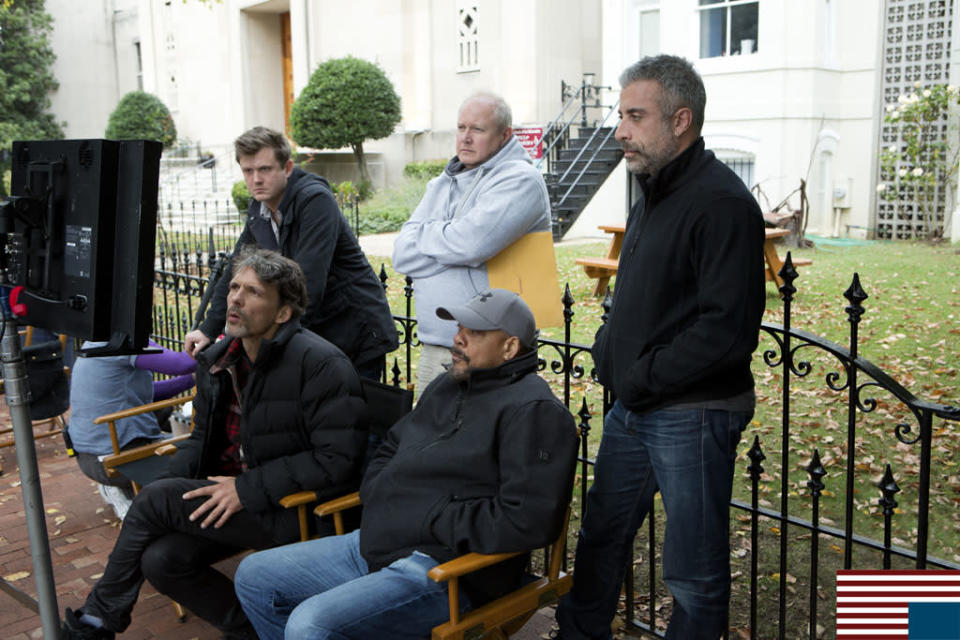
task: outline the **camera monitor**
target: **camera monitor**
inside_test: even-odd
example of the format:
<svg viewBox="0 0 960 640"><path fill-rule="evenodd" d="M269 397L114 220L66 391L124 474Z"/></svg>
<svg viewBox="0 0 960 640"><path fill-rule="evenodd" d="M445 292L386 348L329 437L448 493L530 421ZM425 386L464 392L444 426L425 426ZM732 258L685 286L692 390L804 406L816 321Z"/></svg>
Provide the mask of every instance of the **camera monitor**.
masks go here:
<svg viewBox="0 0 960 640"><path fill-rule="evenodd" d="M142 140L117 141L93 140L18 141L13 144L11 194L0 206L0 278L3 284L14 287L10 300L14 313L32 325L84 339L109 342L111 352L133 351L145 348L150 331L159 166L161 143Z"/></svg>

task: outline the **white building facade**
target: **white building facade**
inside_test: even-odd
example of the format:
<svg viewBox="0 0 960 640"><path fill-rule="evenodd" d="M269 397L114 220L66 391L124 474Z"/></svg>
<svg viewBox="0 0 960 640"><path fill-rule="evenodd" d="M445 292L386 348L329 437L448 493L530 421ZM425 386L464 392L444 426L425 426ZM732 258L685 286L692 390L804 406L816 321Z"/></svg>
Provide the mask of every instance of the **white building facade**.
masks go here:
<svg viewBox="0 0 960 640"><path fill-rule="evenodd" d="M377 186L398 180L406 162L451 156L458 105L471 93L483 89L502 94L512 106L516 123L543 126L555 117L561 105L560 80L577 83L585 72L596 74L598 84L614 87L603 101L612 104L618 96L617 79L623 68L646 54L671 53L690 59L704 78L708 96L704 136L708 147L733 166L750 186L759 185L761 206L774 206L790 195L790 208L800 207L797 190L804 179L809 203L808 234L872 237L890 221L877 214L878 153L885 94L884 73L891 13L900 4L945 8L944 19L952 29L954 0L513 0L264 0L187 0L106 0L78 3L67 0L46 0L55 21L56 74L62 85L53 106L71 138L101 136L109 113L123 92L140 87L159 96L172 110L180 136L206 148L227 149L235 135L256 124L286 129L290 104L320 61L350 55L379 63L402 99L402 121L391 138L364 143ZM624 219L626 172L620 167L593 201L570 233L588 236L598 223ZM333 181L352 177L352 154L326 150L324 169ZM947 33L946 72L956 54ZM91 46L79 42L83 37L97 41Z"/></svg>

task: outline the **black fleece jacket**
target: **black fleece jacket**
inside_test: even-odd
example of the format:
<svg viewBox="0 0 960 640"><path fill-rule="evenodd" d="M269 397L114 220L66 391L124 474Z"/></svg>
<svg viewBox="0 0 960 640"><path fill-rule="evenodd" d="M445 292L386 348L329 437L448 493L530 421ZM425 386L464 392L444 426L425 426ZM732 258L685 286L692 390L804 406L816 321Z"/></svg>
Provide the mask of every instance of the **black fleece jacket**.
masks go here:
<svg viewBox="0 0 960 640"><path fill-rule="evenodd" d="M601 382L614 388L619 402L632 411L647 412L682 403L721 400L753 389L750 359L757 344L765 300L763 261L764 223L757 203L739 177L704 148L702 137L654 176L639 176L643 195L631 210L627 223L609 320L597 333L592 352Z"/></svg>
<svg viewBox="0 0 960 640"><path fill-rule="evenodd" d="M235 246L235 253L246 245L275 250L296 261L302 268L307 280L308 304L302 320L304 326L336 345L356 364L364 363L396 349L398 345L397 332L382 286L360 247L348 222L340 211L325 179L295 167L289 178L279 208L283 216L278 244L270 221L260 215L261 203L251 200L246 225ZM205 335L215 339L224 327L227 296L231 274L229 265L217 285L207 316L200 328Z"/></svg>
<svg viewBox="0 0 960 640"><path fill-rule="evenodd" d="M354 491L359 481L360 467L367 438L367 412L358 376L348 359L334 345L305 329L295 320L282 325L273 339L262 342L242 393L241 444L247 469L236 478L237 492L244 509L265 515L280 510L279 500L289 494L304 490L315 490L321 498L331 498ZM230 374L225 370L211 375L210 368L223 355L232 339L224 339L204 350L198 358L195 426L189 438L179 445L168 470L169 476L204 478L216 472L218 458L226 444L224 415L232 388Z"/></svg>
<svg viewBox="0 0 960 640"><path fill-rule="evenodd" d="M476 369L464 383L444 374L428 386L414 410L391 428L366 471L360 493L363 504L359 549L373 572L418 550L442 563L468 552L490 553L524 551L548 544L557 538L571 493L578 441L573 417L536 373L537 356L532 352L491 369ZM518 586L527 560L524 554L464 578L462 585L475 607Z"/></svg>

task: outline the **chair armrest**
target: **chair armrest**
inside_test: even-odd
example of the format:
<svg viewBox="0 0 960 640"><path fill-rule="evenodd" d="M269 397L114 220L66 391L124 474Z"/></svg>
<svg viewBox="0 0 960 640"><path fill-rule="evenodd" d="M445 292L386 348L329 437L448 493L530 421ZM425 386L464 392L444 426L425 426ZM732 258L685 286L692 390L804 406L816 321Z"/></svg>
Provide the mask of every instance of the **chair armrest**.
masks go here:
<svg viewBox="0 0 960 640"><path fill-rule="evenodd" d="M296 493L290 494L284 497L280 501L280 505L285 508L291 508L301 506L317 500L316 492L312 491L301 491Z"/></svg>
<svg viewBox="0 0 960 640"><path fill-rule="evenodd" d="M308 515L307 510L308 506L317 501L317 494L313 491L301 491L285 496L280 499L280 504L283 508L288 509L297 508L298 522L301 541L307 541L310 537L310 528L308 522Z"/></svg>
<svg viewBox="0 0 960 640"><path fill-rule="evenodd" d="M343 535L346 531L342 512L350 508L360 506L361 502L358 491L353 493L322 503L314 509L315 516L323 516L332 515L335 529L336 535Z"/></svg>
<svg viewBox="0 0 960 640"><path fill-rule="evenodd" d="M192 400L195 398L196 393L194 392L186 396L176 397L150 403L108 414L100 416L94 419L93 424L102 424L158 410L158 409L180 405Z"/></svg>
<svg viewBox="0 0 960 640"><path fill-rule="evenodd" d="M128 449L105 457L102 462L103 466L108 469L148 457L154 455L168 455L176 452L176 443L186 439L190 436L186 434L184 435ZM162 449L166 449L169 448L169 453L157 453Z"/></svg>
<svg viewBox="0 0 960 640"><path fill-rule="evenodd" d="M320 516L330 515L341 512L349 508L355 507L361 504L359 492L355 492L350 494L331 500L325 502L317 506L314 510L315 515Z"/></svg>
<svg viewBox="0 0 960 640"><path fill-rule="evenodd" d="M188 434L183 436L177 436L177 441L175 442L166 441L155 449L154 454L159 456L174 455L177 451L176 443L190 436Z"/></svg>
<svg viewBox="0 0 960 640"><path fill-rule="evenodd" d="M428 572L427 576L436 582L445 582L506 560L526 552L510 552L493 554L469 553L442 564L436 566Z"/></svg>

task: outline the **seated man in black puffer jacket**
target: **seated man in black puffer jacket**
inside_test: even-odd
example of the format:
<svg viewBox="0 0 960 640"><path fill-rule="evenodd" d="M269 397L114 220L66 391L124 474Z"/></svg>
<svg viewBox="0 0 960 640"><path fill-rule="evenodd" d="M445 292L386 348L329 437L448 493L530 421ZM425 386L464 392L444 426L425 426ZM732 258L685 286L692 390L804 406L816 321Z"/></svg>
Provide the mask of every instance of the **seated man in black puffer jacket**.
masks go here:
<svg viewBox="0 0 960 640"><path fill-rule="evenodd" d="M183 442L171 460L168 477L147 485L133 501L103 574L79 611L66 610L63 638L110 638L126 629L144 577L157 588L221 630L226 637L256 637L235 596L231 580L209 565L246 548L263 549L299 539L297 513L279 506L281 497L302 490L315 490L322 499L346 493L356 488L366 438L366 408L357 374L347 357L336 347L298 324L307 299L304 275L297 264L275 252L262 250L242 253L234 259L228 298L226 338L201 352L197 369L196 424L190 438Z"/></svg>

